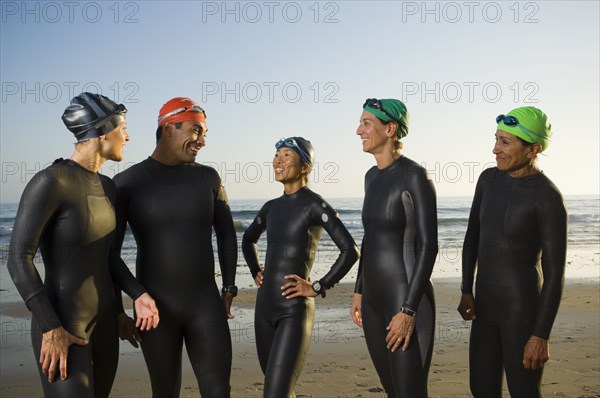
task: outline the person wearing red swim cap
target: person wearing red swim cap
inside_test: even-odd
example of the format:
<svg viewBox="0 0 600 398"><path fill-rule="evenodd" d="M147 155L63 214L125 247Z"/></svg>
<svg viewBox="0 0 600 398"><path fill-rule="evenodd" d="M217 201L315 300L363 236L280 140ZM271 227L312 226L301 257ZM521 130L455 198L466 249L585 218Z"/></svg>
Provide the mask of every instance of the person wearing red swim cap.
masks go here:
<svg viewBox="0 0 600 398"><path fill-rule="evenodd" d="M181 384L182 348L184 343L199 386L200 394L205 397L229 397L232 353L230 333L227 320L233 318L230 309L233 298L237 293L235 282L235 270L237 262L237 240L227 197L219 175L213 168L196 163L196 157L206 143L206 113L198 103L188 98L176 97L164 104L160 110L157 121L156 147L150 157L114 177L117 188L117 248L122 245L126 224L130 226L137 244L136 275L156 300L161 316L161 322L158 328L142 334L141 345L151 380L153 397L179 397ZM219 260L223 283L221 291L216 287L212 235L213 227L216 234Z"/></svg>
<svg viewBox="0 0 600 398"><path fill-rule="evenodd" d="M126 108L101 95L86 92L74 97L62 116L64 124L76 136L75 150L70 159L59 159L31 179L24 190L19 206L11 239L7 268L18 290L32 314L31 338L35 356L38 362L45 397L108 397L117 371L120 329L130 320L122 311L115 296L116 283L133 298L137 315L137 325L144 329L156 327L159 320L154 301L122 262L109 262L115 230L115 186L111 179L99 173L100 168L107 160L120 161L123 157L123 149L129 138L125 121ZM45 281L41 280L33 260L39 247L41 252L45 271ZM137 345L132 335L130 342Z"/></svg>

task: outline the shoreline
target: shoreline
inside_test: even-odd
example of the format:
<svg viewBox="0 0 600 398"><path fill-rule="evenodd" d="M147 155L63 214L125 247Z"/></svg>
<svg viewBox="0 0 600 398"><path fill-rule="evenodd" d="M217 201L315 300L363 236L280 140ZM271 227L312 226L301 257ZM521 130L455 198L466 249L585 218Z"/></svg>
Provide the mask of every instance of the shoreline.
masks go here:
<svg viewBox="0 0 600 398"><path fill-rule="evenodd" d="M353 292L353 284L346 283L335 286L325 299L317 299L314 332L308 357L295 391L298 397L354 397L381 398L385 397L367 350L362 330L352 323L348 312ZM560 307L550 340L551 357L546 367L543 380L543 391L547 396L566 397L597 397L600 393L600 318L599 309L600 287L598 279L567 279ZM460 298L459 281L455 278L433 279L437 304L434 352L429 375L429 392L431 397L470 397L468 383L468 344L470 323L462 320L456 310ZM8 303L2 300L0 304L2 331L1 381L0 394L3 398L36 397L42 394L29 337L29 313L22 302ZM253 316L256 288L241 288L232 308L235 318L229 321L233 345L232 384L232 397L261 397L263 380L254 344ZM118 371L111 397L142 397L151 395L150 384L141 351L121 341ZM199 392L189 362L184 352L181 397L199 397ZM126 309L130 313L131 301L126 299Z"/></svg>

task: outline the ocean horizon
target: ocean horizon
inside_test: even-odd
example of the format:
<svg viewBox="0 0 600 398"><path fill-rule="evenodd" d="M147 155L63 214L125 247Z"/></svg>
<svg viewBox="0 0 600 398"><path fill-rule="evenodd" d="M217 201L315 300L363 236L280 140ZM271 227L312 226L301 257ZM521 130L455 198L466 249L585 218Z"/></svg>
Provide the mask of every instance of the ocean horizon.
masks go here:
<svg viewBox="0 0 600 398"><path fill-rule="evenodd" d="M568 213L568 242L569 250L587 250L593 261L567 263L567 270L577 277L600 277L600 195L571 195L564 198ZM432 278L441 277L459 278L461 273L461 259L462 245L468 222L472 196L438 196L438 233L439 251ZM241 252L241 242L244 231L251 223L262 206L270 199L231 199L230 205L238 239L238 278L240 287L252 287L253 282ZM10 240L18 203L0 203L0 255L2 266L0 270L0 289L11 293L3 295L3 299L19 298L6 267ZM362 226L361 213L363 198L325 198L337 211L341 219L359 247L364 233ZM312 275L323 276L338 256L338 249L325 231L319 243ZM136 243L129 229L125 235L121 256L135 274ZM262 263L266 250L266 232L258 241L259 257ZM342 282L352 282L356 276L357 268L356 264ZM216 253L216 240L213 235L213 247L215 251L215 273L219 277L218 257ZM35 261L42 276L43 267L39 253Z"/></svg>

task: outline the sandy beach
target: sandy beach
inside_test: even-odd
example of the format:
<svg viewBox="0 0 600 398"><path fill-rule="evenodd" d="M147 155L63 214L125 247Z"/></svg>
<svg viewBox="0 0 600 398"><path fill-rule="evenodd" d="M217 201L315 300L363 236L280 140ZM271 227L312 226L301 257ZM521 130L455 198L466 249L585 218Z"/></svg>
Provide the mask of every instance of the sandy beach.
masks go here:
<svg viewBox="0 0 600 398"><path fill-rule="evenodd" d="M352 284L342 284L335 287L326 298L317 302L317 313L310 353L296 389L297 397L385 397L367 351L362 330L354 325L347 314L353 291ZM562 302L551 337L551 358L545 369L543 391L547 397L578 397L583 398L600 397L600 316L598 312L600 292L599 279L567 279ZM430 397L468 397L468 342L470 323L463 322L455 309L459 298L459 280L444 278L434 281L437 305L437 324L434 351L429 380ZM34 364L29 335L29 313L22 303L3 303L1 308L2 324L1 387L0 397L41 397L41 387ZM254 332L252 323L255 289L243 288L236 299L234 311L236 318L230 321L233 346L232 397L262 397L262 377L254 345ZM112 393L114 397L150 397L150 384L141 352L122 342L119 367ZM188 360L184 352L184 373L181 392L181 397L200 397L199 392Z"/></svg>

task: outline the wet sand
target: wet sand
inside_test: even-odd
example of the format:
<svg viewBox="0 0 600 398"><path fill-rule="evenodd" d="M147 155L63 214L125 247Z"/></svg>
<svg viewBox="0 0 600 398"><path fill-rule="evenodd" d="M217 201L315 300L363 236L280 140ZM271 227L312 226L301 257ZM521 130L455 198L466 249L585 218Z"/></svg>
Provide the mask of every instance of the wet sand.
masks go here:
<svg viewBox="0 0 600 398"><path fill-rule="evenodd" d="M326 298L317 300L317 314L310 353L295 391L298 397L385 397L367 350L362 330L351 322L348 311L353 291L352 284L341 284L330 291ZM550 340L551 358L546 367L543 382L544 395L552 397L600 397L600 316L598 312L600 292L598 278L592 280L567 279L561 305ZM470 397L468 383L468 343L470 323L462 321L456 310L460 294L458 279L434 279L437 305L437 323L433 356L429 379L430 397ZM1 303L2 332L1 349L0 397L41 397L41 387L35 366L29 335L29 314L23 303ZM254 345L253 310L256 289L243 288L234 303L235 318L230 323L233 344L232 397L262 397L263 380ZM120 364L111 397L150 397L150 383L141 352L121 341ZM184 353L184 373L181 391L181 397L200 397L199 392L188 360Z"/></svg>

